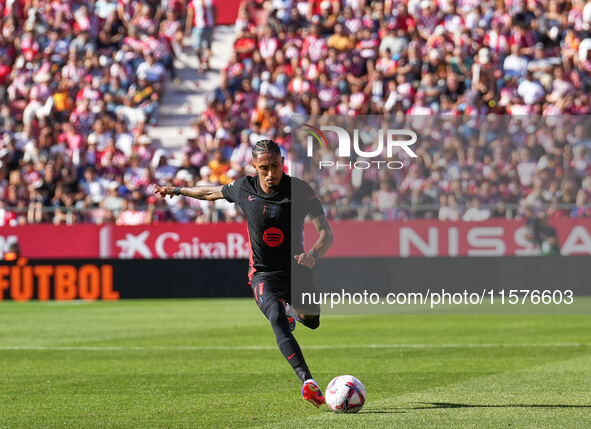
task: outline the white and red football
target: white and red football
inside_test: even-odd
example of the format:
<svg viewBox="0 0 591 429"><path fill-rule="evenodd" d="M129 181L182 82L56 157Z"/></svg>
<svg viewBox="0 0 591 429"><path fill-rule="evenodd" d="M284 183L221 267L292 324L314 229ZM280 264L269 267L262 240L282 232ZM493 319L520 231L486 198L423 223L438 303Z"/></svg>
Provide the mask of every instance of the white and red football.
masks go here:
<svg viewBox="0 0 591 429"><path fill-rule="evenodd" d="M343 375L335 377L329 384L325 392L326 403L333 412L340 413L354 413L360 411L364 404L366 397L366 391L362 382L355 377L350 375Z"/></svg>

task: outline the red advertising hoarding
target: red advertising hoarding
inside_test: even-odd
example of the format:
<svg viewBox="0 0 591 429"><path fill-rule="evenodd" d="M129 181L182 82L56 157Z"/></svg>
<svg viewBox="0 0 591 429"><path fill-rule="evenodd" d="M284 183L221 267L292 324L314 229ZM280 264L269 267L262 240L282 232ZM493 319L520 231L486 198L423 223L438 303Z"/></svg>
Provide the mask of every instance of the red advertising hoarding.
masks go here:
<svg viewBox="0 0 591 429"><path fill-rule="evenodd" d="M22 256L29 258L69 258L73 257L80 258L96 258L99 253L98 226L91 224L83 224L70 226L46 224L31 225L10 227L0 227L0 254L6 252L10 243L17 240L21 249Z"/></svg>
<svg viewBox="0 0 591 429"><path fill-rule="evenodd" d="M18 240L24 257L31 258L126 258L162 259L166 258L231 259L248 257L248 237L245 223L199 225L193 224L165 224L139 226L93 225L82 224L69 226L33 225L0 228L0 252L5 252L12 241ZM327 256L332 257L398 257L421 256L431 257L452 256L521 256L537 254L527 237L527 229L522 221L498 219L479 222L445 222L421 220L398 222L335 222L331 224L334 232L335 241ZM591 220L565 218L552 224L556 228L562 255L591 255ZM312 225L307 223L305 232L307 249L311 246L317 236Z"/></svg>
<svg viewBox="0 0 591 429"><path fill-rule="evenodd" d="M233 25L236 21L240 7L241 7L242 0L215 0L214 3L217 9L217 18L216 23L219 25Z"/></svg>

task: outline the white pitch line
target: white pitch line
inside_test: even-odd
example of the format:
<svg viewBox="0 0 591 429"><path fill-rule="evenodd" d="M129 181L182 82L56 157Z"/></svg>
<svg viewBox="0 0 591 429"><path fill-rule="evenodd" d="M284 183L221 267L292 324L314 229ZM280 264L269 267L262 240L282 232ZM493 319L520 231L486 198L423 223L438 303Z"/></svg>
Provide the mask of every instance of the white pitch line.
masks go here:
<svg viewBox="0 0 591 429"><path fill-rule="evenodd" d="M249 346L0 346L0 351L102 351L184 351L251 350L276 350L276 346L253 345ZM446 343L442 344L376 344L354 345L313 345L303 346L304 349L316 349L320 350L341 349L407 349L450 348L510 348L541 347L545 348L558 347L590 347L591 343L531 343L533 344L521 343L514 344L506 343L473 343L461 344Z"/></svg>

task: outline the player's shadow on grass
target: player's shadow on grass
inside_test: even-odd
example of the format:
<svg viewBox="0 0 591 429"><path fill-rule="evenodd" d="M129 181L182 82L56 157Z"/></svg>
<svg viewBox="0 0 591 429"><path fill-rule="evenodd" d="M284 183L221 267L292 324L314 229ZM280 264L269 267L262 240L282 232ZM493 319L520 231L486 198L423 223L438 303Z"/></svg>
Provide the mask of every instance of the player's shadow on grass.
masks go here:
<svg viewBox="0 0 591 429"><path fill-rule="evenodd" d="M371 410L373 409L365 409L359 412L359 414L392 414L407 413L407 410L419 410L442 409L469 408L550 408L591 408L591 405L550 404L469 404L457 403L435 402L430 402L428 403L423 403L419 406L408 408L386 408Z"/></svg>
<svg viewBox="0 0 591 429"><path fill-rule="evenodd" d="M457 403L435 402L430 403L420 403L422 406L413 407L414 410L435 409L464 408L591 408L591 405L582 405L560 404L467 404Z"/></svg>

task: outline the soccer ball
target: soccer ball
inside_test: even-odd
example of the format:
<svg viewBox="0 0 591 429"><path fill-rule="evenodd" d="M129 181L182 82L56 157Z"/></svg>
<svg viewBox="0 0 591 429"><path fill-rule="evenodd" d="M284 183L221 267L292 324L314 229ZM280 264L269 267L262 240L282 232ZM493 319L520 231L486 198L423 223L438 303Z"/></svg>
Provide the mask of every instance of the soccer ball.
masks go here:
<svg viewBox="0 0 591 429"><path fill-rule="evenodd" d="M356 413L362 408L365 402L366 392L365 388L361 381L355 377L350 375L342 375L336 377L329 383L325 393L325 399L328 406L333 412L340 413Z"/></svg>

